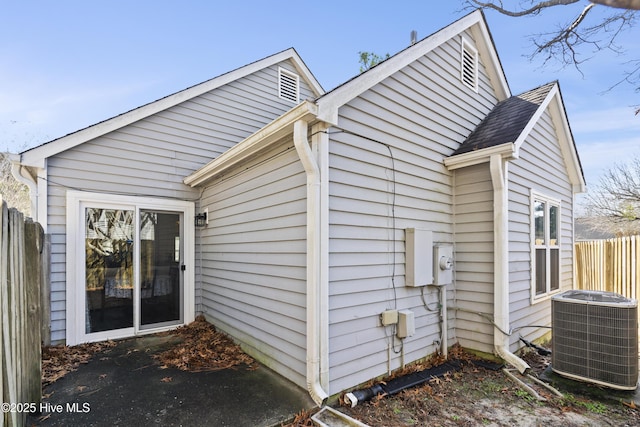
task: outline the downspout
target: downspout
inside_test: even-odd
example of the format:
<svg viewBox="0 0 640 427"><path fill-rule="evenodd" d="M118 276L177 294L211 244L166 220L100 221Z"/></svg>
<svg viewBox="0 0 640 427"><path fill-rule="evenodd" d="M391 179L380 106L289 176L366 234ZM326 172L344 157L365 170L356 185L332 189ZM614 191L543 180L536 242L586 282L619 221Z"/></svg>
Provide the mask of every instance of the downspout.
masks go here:
<svg viewBox="0 0 640 427"><path fill-rule="evenodd" d="M322 312L327 310L320 288L321 282L321 227L320 206L321 196L320 171L319 166L308 143L308 122L304 120L299 120L294 123L293 137L296 150L306 173L307 181L307 254L306 260L307 270L307 351L306 372L307 388L311 397L318 406L322 406L329 397L321 383L321 368L322 352L327 350L320 345L323 328L322 321Z"/></svg>
<svg viewBox="0 0 640 427"><path fill-rule="evenodd" d="M494 325L494 347L497 355L507 362L516 367L522 375L531 368L527 363L509 350L509 336L501 331L510 331L509 318L509 269L508 218L508 205L507 164L502 158L501 154L493 154L490 158L490 170L494 196L493 210L494 230Z"/></svg>
<svg viewBox="0 0 640 427"><path fill-rule="evenodd" d="M32 219L36 222L38 222L38 200L37 177L34 177L30 172L20 161L20 155L15 154L11 154L10 159L12 163L12 174L15 178L15 179L29 187L31 214Z"/></svg>

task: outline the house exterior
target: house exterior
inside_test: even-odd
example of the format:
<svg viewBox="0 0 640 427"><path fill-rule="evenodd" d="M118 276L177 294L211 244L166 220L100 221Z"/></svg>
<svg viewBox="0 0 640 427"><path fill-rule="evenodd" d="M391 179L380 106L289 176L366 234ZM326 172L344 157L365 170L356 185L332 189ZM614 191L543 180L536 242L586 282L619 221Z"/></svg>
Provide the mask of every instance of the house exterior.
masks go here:
<svg viewBox="0 0 640 427"><path fill-rule="evenodd" d="M316 402L455 344L497 355L524 371L528 366L513 353L519 348L519 336L535 341L549 331L551 295L573 287L573 210L575 194L584 191L584 179L557 81L512 97L482 12L475 11L325 94L294 50L288 50L21 154L14 173L32 185L34 212L52 238L51 304L51 340L68 344L147 333L176 327L201 314L240 343L246 351L302 388L306 387ZM194 216L205 219L205 225L193 227Z"/></svg>

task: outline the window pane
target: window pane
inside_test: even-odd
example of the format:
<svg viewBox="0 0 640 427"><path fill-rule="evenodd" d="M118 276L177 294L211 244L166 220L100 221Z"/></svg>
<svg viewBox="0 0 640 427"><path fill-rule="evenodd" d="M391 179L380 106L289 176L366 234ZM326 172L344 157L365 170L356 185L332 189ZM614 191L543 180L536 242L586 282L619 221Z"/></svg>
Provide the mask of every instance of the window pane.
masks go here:
<svg viewBox="0 0 640 427"><path fill-rule="evenodd" d="M85 208L85 294L87 306L85 316L85 333L91 333L129 327L133 327L133 226L134 212L127 210L116 210L96 208Z"/></svg>
<svg viewBox="0 0 640 427"><path fill-rule="evenodd" d="M551 205L549 209L549 231L550 245L554 245L554 246L558 244L558 207Z"/></svg>
<svg viewBox="0 0 640 427"><path fill-rule="evenodd" d="M560 277L559 249L550 249L550 289L551 291L559 289L560 285L559 277Z"/></svg>
<svg viewBox="0 0 640 427"><path fill-rule="evenodd" d="M536 295L540 295L546 293L546 249L536 249L535 252L536 256L535 257L536 286Z"/></svg>
<svg viewBox="0 0 640 427"><path fill-rule="evenodd" d="M535 245L541 245L545 244L545 203L537 200L534 200L534 210L535 232Z"/></svg>
<svg viewBox="0 0 640 427"><path fill-rule="evenodd" d="M180 215L176 213L170 213L150 211L140 211L140 285L140 321L141 327L168 322L177 322L182 320L181 308L182 295L180 269Z"/></svg>

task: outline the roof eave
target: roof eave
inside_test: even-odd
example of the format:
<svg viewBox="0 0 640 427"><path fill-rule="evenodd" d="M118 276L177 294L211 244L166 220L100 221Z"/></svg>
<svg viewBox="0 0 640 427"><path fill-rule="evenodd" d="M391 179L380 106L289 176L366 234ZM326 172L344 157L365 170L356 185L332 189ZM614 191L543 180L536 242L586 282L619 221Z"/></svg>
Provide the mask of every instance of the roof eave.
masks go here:
<svg viewBox="0 0 640 427"><path fill-rule="evenodd" d="M586 190L586 184L574 139L569 124L561 94L558 82L556 82L543 101L540 106L516 141L516 150L519 150L527 137L544 112L548 109L558 133L558 140L569 178L574 193L584 193Z"/></svg>
<svg viewBox="0 0 640 427"><path fill-rule="evenodd" d="M517 159L518 157L516 146L513 142L508 142L502 144L455 155L444 159L444 163L448 170L453 170L462 168L482 163L489 162L491 156L498 154L502 156L503 159L508 160Z"/></svg>
<svg viewBox="0 0 640 427"><path fill-rule="evenodd" d="M309 121L315 119L317 112L317 106L311 102L307 101L303 102L261 129L245 139L184 179L183 182L187 185L194 187L201 185L209 181L240 163L259 153L293 132L293 126L296 121L301 120L305 120Z"/></svg>
<svg viewBox="0 0 640 427"><path fill-rule="evenodd" d="M511 94L482 11L478 10L469 14L420 41L414 45L400 52L350 81L326 94L317 101L319 107L318 114L319 119L337 126L338 116L338 108L385 79L397 71L405 67L457 35L469 29L473 30L475 37L479 36L484 41L480 44L481 54L485 55L491 65L488 67L491 78L496 80L494 83L497 95L500 100L508 98Z"/></svg>
<svg viewBox="0 0 640 427"><path fill-rule="evenodd" d="M119 115L23 152L21 156L21 163L28 166L43 167L46 159L88 141L99 137L184 102L255 72L288 59L292 60L298 72L304 75L314 92L318 96L322 95L324 91L318 82L308 69L293 47L239 68L216 77Z"/></svg>
<svg viewBox="0 0 640 427"><path fill-rule="evenodd" d="M568 162L567 166L570 179L573 186L574 193L586 193L586 182L582 166L566 112L559 85L556 85L556 90L554 94L554 102L550 103L552 117L556 117L560 121L555 123L556 127L561 131L560 140L560 146L563 157Z"/></svg>

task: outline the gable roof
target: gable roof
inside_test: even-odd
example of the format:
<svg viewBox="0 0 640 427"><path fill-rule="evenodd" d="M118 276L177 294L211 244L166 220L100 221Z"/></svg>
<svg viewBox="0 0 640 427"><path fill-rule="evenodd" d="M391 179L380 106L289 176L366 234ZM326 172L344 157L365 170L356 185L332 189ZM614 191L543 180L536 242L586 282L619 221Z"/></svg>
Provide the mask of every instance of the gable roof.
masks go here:
<svg viewBox="0 0 640 427"><path fill-rule="evenodd" d="M277 140L273 135L282 137L284 132L292 132L293 127L292 118L299 115L309 121L319 120L331 125L337 125L339 107L345 104L404 67L415 61L454 37L468 30L473 33L479 53L483 59L485 67L494 85L498 99L507 99L510 94L509 88L484 16L480 9L471 13L405 49L316 99L313 108L306 104L297 107L274 121L239 143L225 153L185 178L184 182L191 186L200 185L256 153Z"/></svg>
<svg viewBox="0 0 640 427"><path fill-rule="evenodd" d="M293 47L280 52L231 71L144 105L98 123L35 147L21 153L21 163L26 166L43 167L45 159L59 153L145 118L203 94L265 68L286 60L291 60L299 73L305 78L317 97L325 92Z"/></svg>
<svg viewBox="0 0 640 427"><path fill-rule="evenodd" d="M519 149L544 112L549 109L558 136L560 147L571 182L576 192L584 192L586 187L584 175L573 136L570 129L558 82L554 81L499 102L487 116L452 155L444 160L445 166L451 170L485 162L494 154L501 154L504 159L517 159L519 155Z"/></svg>
<svg viewBox="0 0 640 427"><path fill-rule="evenodd" d="M493 109L452 155L457 155L481 149L500 145L511 142L515 142L538 109L555 83L549 83L529 91L509 98L498 103Z"/></svg>
<svg viewBox="0 0 640 427"><path fill-rule="evenodd" d="M425 55L453 37L468 30L472 32L476 40L476 46L485 66L490 79L493 83L498 99L502 100L510 97L510 91L482 10L476 10L396 54L320 97L316 101L318 108L318 119L334 125L337 124L338 108L382 81L394 73Z"/></svg>

